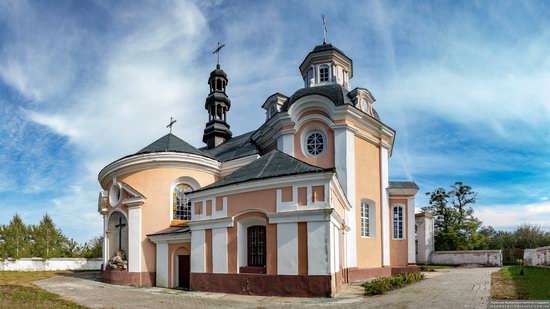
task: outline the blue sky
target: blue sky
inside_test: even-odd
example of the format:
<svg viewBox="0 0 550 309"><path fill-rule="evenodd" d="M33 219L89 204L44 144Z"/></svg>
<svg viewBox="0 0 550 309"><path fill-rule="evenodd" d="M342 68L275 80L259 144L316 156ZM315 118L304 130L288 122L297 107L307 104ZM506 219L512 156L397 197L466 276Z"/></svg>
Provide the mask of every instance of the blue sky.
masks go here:
<svg viewBox="0 0 550 309"><path fill-rule="evenodd" d="M267 96L277 91L289 95L302 86L298 65L313 47L322 42L321 13L328 15L328 39L354 60L353 86L367 87L377 99L375 106L384 122L398 131L390 168L391 179L414 179L420 186L416 207L426 205L425 192L460 181L470 184L479 194L475 212L486 224L509 230L526 221L550 228L550 56L550 5L540 1L433 1L271 1L213 1L208 3L185 1L60 1L52 2L9 0L0 2L0 204L0 223L7 223L16 211L29 223L37 223L45 212L50 213L65 233L81 242L101 233L101 219L97 213L98 171L109 162L134 152L166 133L165 126L171 116L178 120L173 133L199 147L207 115L202 106L208 90L207 79L216 62L211 52L219 40L227 44L221 55L221 64L229 76L228 92L233 104L227 118L235 135L255 129L265 120L261 105Z"/></svg>

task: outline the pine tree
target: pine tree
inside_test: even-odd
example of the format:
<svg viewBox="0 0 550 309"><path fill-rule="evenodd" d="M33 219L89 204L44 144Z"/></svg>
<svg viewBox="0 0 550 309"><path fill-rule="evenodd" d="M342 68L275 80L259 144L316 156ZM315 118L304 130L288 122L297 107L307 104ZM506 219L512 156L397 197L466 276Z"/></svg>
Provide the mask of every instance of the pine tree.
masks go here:
<svg viewBox="0 0 550 309"><path fill-rule="evenodd" d="M35 256L45 258L59 257L66 256L68 240L55 225L51 217L46 213L38 225L32 227L32 235L34 239L33 254Z"/></svg>
<svg viewBox="0 0 550 309"><path fill-rule="evenodd" d="M21 217L16 213L8 225L4 227L2 234L4 244L3 245L5 255L10 258L16 258L31 257L31 244L30 231L29 227L25 225Z"/></svg>

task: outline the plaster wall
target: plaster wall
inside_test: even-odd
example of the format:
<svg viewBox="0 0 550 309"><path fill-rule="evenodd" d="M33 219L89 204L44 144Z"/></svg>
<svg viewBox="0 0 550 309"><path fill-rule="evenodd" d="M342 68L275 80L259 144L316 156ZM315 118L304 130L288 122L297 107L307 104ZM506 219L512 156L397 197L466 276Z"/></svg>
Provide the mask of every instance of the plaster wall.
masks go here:
<svg viewBox="0 0 550 309"><path fill-rule="evenodd" d="M502 266L502 250L470 250L468 251L438 251L432 252L431 257L431 263L438 265L453 265L474 264L478 264L488 266Z"/></svg>
<svg viewBox="0 0 550 309"><path fill-rule="evenodd" d="M102 258L93 259L75 258L54 258L50 259L34 258L24 258L20 259L8 259L0 260L0 271L50 271L73 270L101 270Z"/></svg>

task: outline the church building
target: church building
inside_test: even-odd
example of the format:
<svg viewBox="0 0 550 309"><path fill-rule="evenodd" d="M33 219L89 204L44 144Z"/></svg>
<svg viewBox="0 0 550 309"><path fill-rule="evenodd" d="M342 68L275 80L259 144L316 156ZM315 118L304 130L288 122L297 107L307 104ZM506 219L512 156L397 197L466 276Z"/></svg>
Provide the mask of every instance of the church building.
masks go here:
<svg viewBox="0 0 550 309"><path fill-rule="evenodd" d="M332 297L345 283L415 270L415 196L419 187L412 181L389 181L388 162L392 154L396 132L382 120L375 108L375 98L368 89L350 85L354 73L352 59L331 44L324 43L313 48L298 67L305 85L289 96L276 92L257 105L265 110L265 122L254 131L235 136L230 129L230 110L233 103L228 96L228 76L218 64L208 78L209 91L204 104L206 124L203 135L204 147L197 148L169 132L137 152L114 161L100 171L98 178L101 188L97 209L104 219L103 277L105 281L115 284L143 285L237 294Z"/></svg>

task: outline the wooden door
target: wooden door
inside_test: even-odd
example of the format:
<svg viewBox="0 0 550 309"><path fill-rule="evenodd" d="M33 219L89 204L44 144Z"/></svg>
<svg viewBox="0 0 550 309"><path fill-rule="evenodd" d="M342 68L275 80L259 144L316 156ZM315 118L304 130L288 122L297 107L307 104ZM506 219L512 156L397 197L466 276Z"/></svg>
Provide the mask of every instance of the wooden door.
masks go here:
<svg viewBox="0 0 550 309"><path fill-rule="evenodd" d="M179 287L189 289L190 277L190 256L188 255L179 255L178 258L178 268L179 272L178 276L179 280Z"/></svg>

